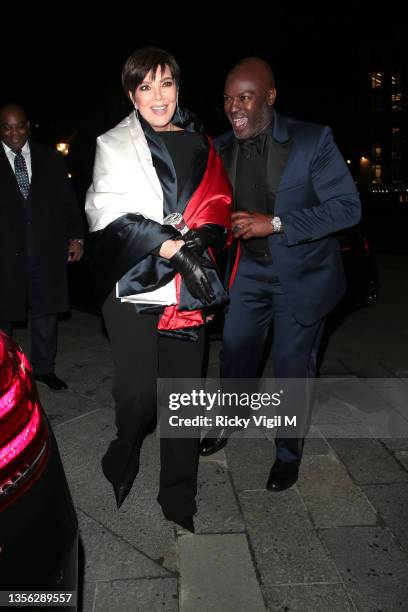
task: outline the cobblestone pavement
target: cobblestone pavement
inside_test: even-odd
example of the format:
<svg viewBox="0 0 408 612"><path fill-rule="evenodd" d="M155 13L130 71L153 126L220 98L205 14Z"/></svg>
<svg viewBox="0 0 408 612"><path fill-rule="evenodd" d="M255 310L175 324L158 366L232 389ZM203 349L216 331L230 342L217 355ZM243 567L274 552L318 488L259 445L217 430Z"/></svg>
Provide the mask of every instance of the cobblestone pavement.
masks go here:
<svg viewBox="0 0 408 612"><path fill-rule="evenodd" d="M159 471L157 435L151 434L143 445L140 472L130 495L118 512L111 489L101 473L99 461L113 433L112 366L109 347L97 316L74 311L71 318L61 322L57 373L69 383L69 392L54 393L40 385L40 394L55 431L78 516L83 549L82 606L83 612L176 611L255 612L266 610L329 612L352 610L403 610L408 608L408 437L366 439L351 407L340 402L321 407L314 417L297 485L279 494L268 493L264 487L274 456L274 446L267 436L259 439L232 438L224 450L200 462L196 535L175 528L163 518L156 500ZM395 256L382 259L383 295L378 304L353 314L334 332L322 363L322 375L369 377L374 401L390 407L401 423L407 423L408 366L406 317L408 296L396 296L399 282L407 268ZM217 375L219 341L211 342L209 375ZM16 339L27 348L27 330L17 330ZM333 423L343 430L344 437L331 437Z"/></svg>

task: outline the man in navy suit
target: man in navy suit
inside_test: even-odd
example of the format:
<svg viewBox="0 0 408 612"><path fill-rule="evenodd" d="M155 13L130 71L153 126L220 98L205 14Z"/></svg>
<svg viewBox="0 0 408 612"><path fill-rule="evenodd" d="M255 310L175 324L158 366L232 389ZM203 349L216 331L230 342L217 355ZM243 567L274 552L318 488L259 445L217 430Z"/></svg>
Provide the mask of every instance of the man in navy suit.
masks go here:
<svg viewBox="0 0 408 612"><path fill-rule="evenodd" d="M227 75L224 94L224 108L233 130L216 139L215 144L220 153L234 189L234 209L232 220L237 255L233 268L229 307L226 315L221 356L221 378L256 378L259 373L270 328L273 332L273 361L275 378L307 379L315 377L317 356L325 318L345 292L345 279L338 242L332 233L359 223L361 211L360 200L352 178L328 127L291 119L278 114L274 109L276 94L273 74L269 64L258 58L248 58L239 62ZM296 482L302 454L304 432L298 437L285 436L278 430L276 441L276 457L266 487L273 492L288 488ZM228 433L224 428L208 432L199 449L202 455L209 455L226 445Z"/></svg>
<svg viewBox="0 0 408 612"><path fill-rule="evenodd" d="M57 348L57 313L68 310L67 262L79 261L83 253L83 225L76 197L71 185L63 162L56 150L44 146L29 139L29 122L23 108L14 104L6 104L0 110L0 328L12 336L13 322L25 320L27 305L31 312L31 360L36 379L54 390L67 389L67 384L54 373L54 365Z"/></svg>

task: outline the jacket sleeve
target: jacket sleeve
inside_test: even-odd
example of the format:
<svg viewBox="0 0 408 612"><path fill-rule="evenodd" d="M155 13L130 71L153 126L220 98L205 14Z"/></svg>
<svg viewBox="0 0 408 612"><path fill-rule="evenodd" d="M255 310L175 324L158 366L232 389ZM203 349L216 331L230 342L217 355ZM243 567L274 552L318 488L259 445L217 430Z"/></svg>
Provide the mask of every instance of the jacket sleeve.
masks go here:
<svg viewBox="0 0 408 612"><path fill-rule="evenodd" d="M161 244L164 240L177 238L179 232L170 226L164 226L146 219L142 215L129 214L123 216L109 224L105 229L89 233L87 253L89 265L94 278L97 302L101 305L113 287L124 275L129 273L133 283L137 282L146 290L146 286L155 286L171 279L175 273L171 265L164 259L150 254L156 245Z"/></svg>
<svg viewBox="0 0 408 612"><path fill-rule="evenodd" d="M320 204L310 207L306 207L280 215L282 221L288 246L305 243L323 238L332 233L355 225L360 221L361 213L361 205L358 193L352 177L342 156L334 141L331 130L326 126L322 131L311 167L312 186Z"/></svg>

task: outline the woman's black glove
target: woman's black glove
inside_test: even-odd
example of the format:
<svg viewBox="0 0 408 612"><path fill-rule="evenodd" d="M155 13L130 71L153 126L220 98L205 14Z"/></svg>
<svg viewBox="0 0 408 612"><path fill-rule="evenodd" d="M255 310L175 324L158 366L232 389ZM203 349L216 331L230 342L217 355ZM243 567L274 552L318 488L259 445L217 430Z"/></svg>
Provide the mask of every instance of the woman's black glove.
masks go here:
<svg viewBox="0 0 408 612"><path fill-rule="evenodd" d="M208 224L196 229L190 229L187 233L182 236L182 239L188 248L192 250L197 254L200 255L209 247L213 247L217 250L221 250L224 246L227 235L225 228L219 225L213 224Z"/></svg>
<svg viewBox="0 0 408 612"><path fill-rule="evenodd" d="M204 304L209 304L213 301L215 297L200 260L193 251L189 250L187 246L183 245L169 260L176 271L180 273L191 295L199 300Z"/></svg>

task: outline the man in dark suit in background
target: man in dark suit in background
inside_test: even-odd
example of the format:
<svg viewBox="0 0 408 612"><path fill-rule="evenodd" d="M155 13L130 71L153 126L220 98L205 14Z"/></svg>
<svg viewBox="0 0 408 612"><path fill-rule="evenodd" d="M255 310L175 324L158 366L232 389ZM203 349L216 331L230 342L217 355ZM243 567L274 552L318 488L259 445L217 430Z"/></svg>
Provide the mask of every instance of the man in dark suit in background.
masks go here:
<svg viewBox="0 0 408 612"><path fill-rule="evenodd" d="M67 262L79 261L83 253L83 226L76 198L68 178L64 163L56 151L32 141L29 137L29 123L23 109L17 105L7 104L0 111L0 328L11 336L14 322L24 320L28 306L31 312L31 360L36 379L54 390L67 389L67 384L55 375L54 366L57 348L57 313L68 310Z"/></svg>
<svg viewBox="0 0 408 612"><path fill-rule="evenodd" d="M275 378L307 379L315 377L317 355L325 318L345 292L345 279L338 242L332 233L357 224L361 214L359 197L352 178L328 127L295 120L280 115L273 109L276 93L273 73L269 65L259 58L248 58L239 62L227 76L224 95L224 108L233 130L214 141L229 174L234 191L233 231L239 253L232 273L234 277L230 293L230 304L226 315L221 356L221 378L256 378L259 373L269 329L273 327L273 361ZM302 454L304 430L298 437L285 437L279 429L276 438L276 460L271 470L266 487L272 491L284 490L296 482ZM225 429L211 430L200 444L201 455L209 455L225 446L228 434ZM292 405L293 411L301 410L300 406Z"/></svg>

